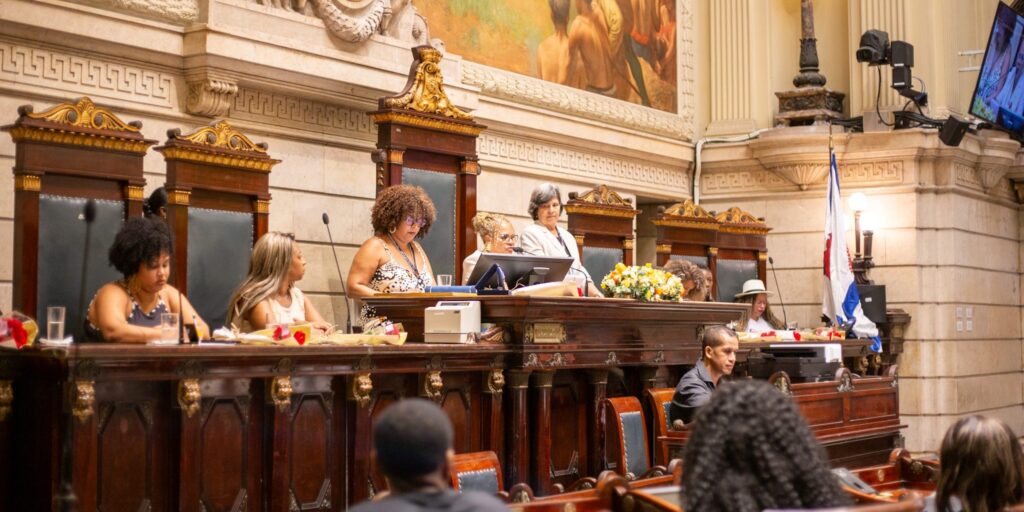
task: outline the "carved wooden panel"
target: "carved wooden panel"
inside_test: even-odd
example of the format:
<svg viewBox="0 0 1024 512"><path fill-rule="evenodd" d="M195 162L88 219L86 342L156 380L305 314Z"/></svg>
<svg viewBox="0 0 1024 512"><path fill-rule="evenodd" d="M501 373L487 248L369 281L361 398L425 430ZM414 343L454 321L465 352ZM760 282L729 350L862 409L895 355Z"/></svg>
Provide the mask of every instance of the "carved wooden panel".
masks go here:
<svg viewBox="0 0 1024 512"><path fill-rule="evenodd" d="M551 478L553 482L562 484L567 486L586 474L588 466L587 450L588 442L587 417L588 407L585 390L586 383L581 374L565 372L558 372L552 385L551 402Z"/></svg>
<svg viewBox="0 0 1024 512"><path fill-rule="evenodd" d="M471 374L463 373L442 373L444 381L444 389L440 403L442 408L451 420L454 431L454 449L456 453L466 453L478 450L480 446L482 412L479 397L479 374L475 372Z"/></svg>
<svg viewBox="0 0 1024 512"><path fill-rule="evenodd" d="M336 449L333 425L333 393L330 389L330 377L295 379L294 385L296 393L292 400L294 405L290 433L290 473L289 477L291 498L290 509L309 510L330 510L332 501L332 454Z"/></svg>
<svg viewBox="0 0 1024 512"><path fill-rule="evenodd" d="M232 511L248 510L247 505L248 495L246 487L248 471L251 471L247 443L249 433L248 424L248 414L249 402L248 397L221 397L208 400L204 407L204 416L201 427L199 460L200 470L199 477L201 510L212 511Z"/></svg>

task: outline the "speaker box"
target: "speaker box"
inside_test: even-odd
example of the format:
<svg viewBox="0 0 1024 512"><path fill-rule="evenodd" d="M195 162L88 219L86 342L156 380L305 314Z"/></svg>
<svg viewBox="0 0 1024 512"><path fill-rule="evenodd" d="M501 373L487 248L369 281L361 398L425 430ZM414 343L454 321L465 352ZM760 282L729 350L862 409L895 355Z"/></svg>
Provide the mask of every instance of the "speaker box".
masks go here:
<svg viewBox="0 0 1024 512"><path fill-rule="evenodd" d="M881 324L886 322L886 296L885 285L857 285L861 301L862 308L866 316L876 324Z"/></svg>

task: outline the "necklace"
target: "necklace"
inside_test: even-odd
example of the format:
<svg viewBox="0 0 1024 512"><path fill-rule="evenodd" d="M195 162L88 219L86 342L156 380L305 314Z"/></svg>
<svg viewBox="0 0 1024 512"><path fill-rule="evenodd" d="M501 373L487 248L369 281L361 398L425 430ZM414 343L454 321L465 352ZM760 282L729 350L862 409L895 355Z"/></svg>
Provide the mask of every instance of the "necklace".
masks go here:
<svg viewBox="0 0 1024 512"><path fill-rule="evenodd" d="M389 237L402 256L405 261L411 268L414 276L420 286L425 288L425 285L422 280L416 261L416 254L414 249L411 249L412 255L411 261L409 257L393 236L389 233Z"/></svg>

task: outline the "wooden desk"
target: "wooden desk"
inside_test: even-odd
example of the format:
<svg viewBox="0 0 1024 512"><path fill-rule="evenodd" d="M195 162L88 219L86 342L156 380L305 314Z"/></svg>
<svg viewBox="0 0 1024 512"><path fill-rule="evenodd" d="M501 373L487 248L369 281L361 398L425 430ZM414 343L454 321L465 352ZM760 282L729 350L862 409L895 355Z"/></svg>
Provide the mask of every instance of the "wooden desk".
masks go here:
<svg viewBox="0 0 1024 512"><path fill-rule="evenodd" d="M853 379L847 369L841 369L834 381L794 384L786 386L817 438L825 448L834 467L856 468L887 463L892 450L900 446L900 430L906 426L899 423L898 379L893 366L890 375L883 377L869 377ZM658 438L658 442L666 446L670 458L682 458L684 446L690 435L689 430L671 432Z"/></svg>
<svg viewBox="0 0 1024 512"><path fill-rule="evenodd" d="M656 384L659 369L674 369L693 364L699 351L696 330L702 325L737 319L742 306L704 303L644 304L612 300L491 297L483 298L483 320L509 326L509 343L450 346L422 345L423 307L437 302L436 298L373 299L378 311L408 326L413 341L401 347L151 347L108 344L80 345L75 352L32 350L4 353L0 365L0 458L14 463L0 465L0 511L49 510L60 476L61 409L73 407L74 483L81 510L341 510L384 487L370 462L372 420L390 403L405 397L420 396L437 401L454 422L456 452L494 450L505 465L506 488L527 481L539 495L549 494L555 483L567 483L604 470L604 396L628 394L640 397L644 388ZM559 343L539 343L556 333Z"/></svg>

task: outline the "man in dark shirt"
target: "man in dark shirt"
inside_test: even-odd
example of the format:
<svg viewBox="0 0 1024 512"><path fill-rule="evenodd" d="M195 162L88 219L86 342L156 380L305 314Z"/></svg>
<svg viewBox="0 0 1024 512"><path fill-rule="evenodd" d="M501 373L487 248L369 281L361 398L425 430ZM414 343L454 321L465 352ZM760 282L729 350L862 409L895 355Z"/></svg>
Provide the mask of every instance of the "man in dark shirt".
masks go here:
<svg viewBox="0 0 1024 512"><path fill-rule="evenodd" d="M670 407L670 417L671 421L682 420L685 424L693 421L696 410L710 401L711 395L723 375L731 375L735 364L738 341L736 333L731 329L723 325L714 325L706 328L702 340L702 357L697 361L696 365L683 376L678 383Z"/></svg>
<svg viewBox="0 0 1024 512"><path fill-rule="evenodd" d="M374 460L387 479L390 493L380 500L363 503L353 508L353 512L430 512L506 511L505 505L495 497L482 493L468 492L458 493L450 488L449 471L454 454L452 425L444 412L434 403L418 398L402 400L386 409L380 416L374 426Z"/></svg>

